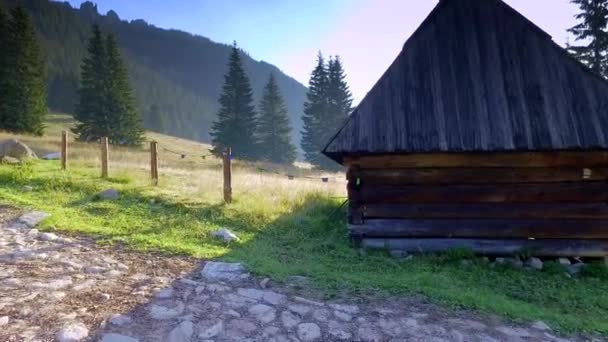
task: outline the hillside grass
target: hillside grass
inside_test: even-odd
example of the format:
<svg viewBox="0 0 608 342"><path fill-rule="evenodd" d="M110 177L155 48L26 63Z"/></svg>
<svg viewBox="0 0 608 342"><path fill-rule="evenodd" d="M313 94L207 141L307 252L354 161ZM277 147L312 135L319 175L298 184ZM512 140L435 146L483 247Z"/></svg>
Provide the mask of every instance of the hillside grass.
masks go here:
<svg viewBox="0 0 608 342"><path fill-rule="evenodd" d="M219 160L209 158L190 164L180 157L173 159L165 155L160 187L150 187L146 165L147 152L143 150L112 149L110 179L99 178L98 147L94 144L73 147L69 171L60 170L58 161L36 161L19 166L0 165L0 201L49 212L52 216L44 222L43 229L71 234L87 234L99 238L102 243L124 243L136 249L185 254L203 258L244 262L252 272L281 281L292 275L308 276L329 296L350 292L379 295L417 295L449 306L496 314L518 321L541 320L564 332L608 334L608 274L598 266L579 278L570 278L554 263L541 272L512 269L506 266L492 267L479 259L467 266L461 265L461 259L472 257L463 251L437 255L417 256L410 260L392 259L384 252L361 253L350 246L345 229L344 182L338 173L328 184L315 179L288 179L283 176L257 172L257 166L241 163L234 173L234 203L224 205L221 195L221 174ZM213 239L210 233L220 227L229 228L242 238L239 243L226 244ZM59 135L49 126L49 136L26 140L36 149L56 146ZM108 187L121 191L121 198L111 201L100 200L97 194ZM309 170L299 170L304 174L314 174ZM158 141L170 138L156 135ZM195 148L204 148L199 144L191 142ZM25 185L33 187L32 191L25 191Z"/></svg>

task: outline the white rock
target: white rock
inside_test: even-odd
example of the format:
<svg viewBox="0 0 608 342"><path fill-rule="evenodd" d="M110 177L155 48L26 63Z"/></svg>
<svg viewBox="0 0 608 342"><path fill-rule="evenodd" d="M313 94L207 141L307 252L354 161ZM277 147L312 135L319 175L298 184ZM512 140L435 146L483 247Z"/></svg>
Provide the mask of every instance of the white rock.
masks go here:
<svg viewBox="0 0 608 342"><path fill-rule="evenodd" d="M38 233L38 238L43 241L52 241L57 240L58 236L57 235L53 233L44 232L39 234Z"/></svg>
<svg viewBox="0 0 608 342"><path fill-rule="evenodd" d="M54 153L50 153L43 156L42 159L47 160L57 160L61 158L61 153L59 152L52 152Z"/></svg>
<svg viewBox="0 0 608 342"><path fill-rule="evenodd" d="M224 322L220 321L208 327L204 327L200 329L198 336L203 339L208 339L216 336L223 332L223 323Z"/></svg>
<svg viewBox="0 0 608 342"><path fill-rule="evenodd" d="M343 321L347 322L352 320L352 315L349 314L341 311L335 310L334 313L335 317L342 321Z"/></svg>
<svg viewBox="0 0 608 342"><path fill-rule="evenodd" d="M102 338L101 342L139 342L139 340L135 338L128 336L114 333L110 333L108 334L104 334Z"/></svg>
<svg viewBox="0 0 608 342"><path fill-rule="evenodd" d="M170 342L187 342L191 341L191 339L193 332L193 323L187 320L182 322L175 328L170 332L167 341Z"/></svg>
<svg viewBox="0 0 608 342"><path fill-rule="evenodd" d="M557 259L557 261L558 263L563 266L567 266L571 265L571 263L569 259L564 257L561 257Z"/></svg>
<svg viewBox="0 0 608 342"><path fill-rule="evenodd" d="M542 270L543 268L543 262L539 258L533 257L529 257L531 258L527 259L525 265L534 269L538 270Z"/></svg>
<svg viewBox="0 0 608 342"><path fill-rule="evenodd" d="M84 340L88 336L89 332L87 328L84 324L80 323L75 323L64 326L57 335L57 340L60 342L75 342Z"/></svg>
<svg viewBox="0 0 608 342"><path fill-rule="evenodd" d="M300 323L297 328L297 334L298 338L302 341L315 341L321 339L321 331L318 325L314 323Z"/></svg>
<svg viewBox="0 0 608 342"><path fill-rule="evenodd" d="M240 240L237 235L236 235L228 229L226 228L222 228L218 230L213 232L212 234L214 237L222 239L222 240L227 242L238 241Z"/></svg>
<svg viewBox="0 0 608 342"><path fill-rule="evenodd" d="M295 315L292 313L288 311L283 311L281 314L281 320L285 328L289 329L294 327L300 323L300 319Z"/></svg>
<svg viewBox="0 0 608 342"><path fill-rule="evenodd" d="M205 278L209 280L216 281L221 280L228 281L245 280L250 276L246 272L242 264L237 263L216 262L210 261L206 263L201 272L201 275Z"/></svg>
<svg viewBox="0 0 608 342"><path fill-rule="evenodd" d="M105 293L101 293L100 295L99 293L99 298L103 301L107 301L111 299L111 296L109 294Z"/></svg>
<svg viewBox="0 0 608 342"><path fill-rule="evenodd" d="M278 305L284 302L287 298L283 295L272 291L267 290L263 290L239 288L237 289L237 293L242 296L266 302L273 305Z"/></svg>
<svg viewBox="0 0 608 342"><path fill-rule="evenodd" d="M114 325L121 326L129 324L132 322L132 318L128 316L120 314L115 314L109 319L110 323Z"/></svg>
<svg viewBox="0 0 608 342"><path fill-rule="evenodd" d="M359 307L355 305L334 304L333 304L329 304L330 307L336 310L355 315L356 314L359 312Z"/></svg>
<svg viewBox="0 0 608 342"><path fill-rule="evenodd" d="M258 304L253 306L248 309L249 313L255 317L259 321L263 323L270 323L275 319L276 315L275 310L270 306L263 304Z"/></svg>
<svg viewBox="0 0 608 342"><path fill-rule="evenodd" d="M155 304L150 307L149 312L150 316L155 319L160 320L171 319L176 317L182 313L184 309L184 304L181 302L177 302L174 307L171 308Z"/></svg>
<svg viewBox="0 0 608 342"><path fill-rule="evenodd" d="M0 326L3 326L8 324L9 322L9 317L7 316L4 316L0 317Z"/></svg>

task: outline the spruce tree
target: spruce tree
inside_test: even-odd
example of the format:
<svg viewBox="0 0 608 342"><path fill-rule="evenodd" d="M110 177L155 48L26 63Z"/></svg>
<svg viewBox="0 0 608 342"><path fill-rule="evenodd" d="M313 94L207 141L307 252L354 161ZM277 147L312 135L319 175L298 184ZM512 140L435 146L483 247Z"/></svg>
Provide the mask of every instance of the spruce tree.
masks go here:
<svg viewBox="0 0 608 342"><path fill-rule="evenodd" d="M353 99L347 83L344 68L338 55L328 61L328 85L327 89L328 107L326 116L323 120L324 123L320 131L322 146L323 149L334 135L341 129L351 112ZM328 158L324 157L320 159L319 167L327 168L334 168L338 165Z"/></svg>
<svg viewBox="0 0 608 342"><path fill-rule="evenodd" d="M254 159L259 156L256 138L255 139L256 125L256 116L253 104L253 95L251 86L248 78L243 68L239 50L235 42L233 45L228 64L228 71L224 77L224 84L222 88L222 93L219 99L220 109L217 115L217 119L212 125L212 130L210 134L212 138L212 143L214 147L213 151L217 156L227 147L231 147L234 155L240 158L249 159Z"/></svg>
<svg viewBox="0 0 608 342"><path fill-rule="evenodd" d="M136 109L135 100L131 86L128 71L120 53L118 45L113 35L108 33L105 44L107 70L106 91L107 89L106 108L107 112L105 117L107 121L103 123L103 127L109 127L109 131L107 135L113 144L128 145L140 145L144 139L144 131L142 127L141 119Z"/></svg>
<svg viewBox="0 0 608 342"><path fill-rule="evenodd" d="M304 151L305 159L310 163L319 167L322 156L320 152L324 146L323 138L320 133L322 132L324 123L323 121L326 116L328 109L328 91L329 79L327 67L325 61L320 51L317 57L317 64L311 75L307 95L307 100L304 104L303 117L302 115L303 127L301 142L301 146Z"/></svg>
<svg viewBox="0 0 608 342"><path fill-rule="evenodd" d="M582 45L572 46L567 46L572 55L588 66L597 73L608 77L608 0L571 0L572 3L578 5L581 12L575 15L575 18L581 22L567 30L575 36L576 41L582 41Z"/></svg>
<svg viewBox="0 0 608 342"><path fill-rule="evenodd" d="M291 129L287 112L284 100L281 94L273 74L271 74L265 87L262 99L259 108L260 115L258 125L258 133L260 156L264 159L276 163L287 164L291 164L295 161L296 155L296 150L291 141L290 135Z"/></svg>
<svg viewBox="0 0 608 342"><path fill-rule="evenodd" d="M79 140L86 141L93 141L98 139L103 136L108 134L109 127L105 127L104 122L106 122L107 108L105 101L107 90L106 82L107 76L106 50L102 34L98 26L94 25L92 30L93 34L88 43L87 54L81 66L81 84L78 92L79 96L79 101L76 106L74 117L78 122L73 131L77 135Z"/></svg>
<svg viewBox="0 0 608 342"><path fill-rule="evenodd" d="M45 68L35 30L31 19L23 7L17 6L11 12L12 18L9 22L5 57L9 67L5 71L5 96L3 109L4 113L3 129L18 133L29 133L37 135L42 135L44 128L44 120L47 113Z"/></svg>

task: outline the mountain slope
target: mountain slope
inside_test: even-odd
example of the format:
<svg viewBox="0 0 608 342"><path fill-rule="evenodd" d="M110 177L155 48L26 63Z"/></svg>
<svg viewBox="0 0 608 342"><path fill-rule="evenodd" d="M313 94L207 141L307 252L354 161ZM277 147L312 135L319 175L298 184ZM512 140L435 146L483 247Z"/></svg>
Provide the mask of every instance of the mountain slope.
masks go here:
<svg viewBox="0 0 608 342"><path fill-rule="evenodd" d="M84 55L92 24L98 23L104 31L115 33L129 65L141 115L147 128L201 141L208 141L210 125L214 120L218 106L217 101L222 84L230 47L199 36L176 30L160 29L141 20L124 21L113 11L101 16L92 2L83 3L79 9L72 8L69 3L51 2L47 0L5 0L6 5L10 7L20 4L26 7L33 17L42 41L43 51L46 57L49 80L49 106L55 110L71 113L76 99L80 64ZM293 134L294 142L299 145L302 105L305 99L306 88L271 64L257 61L244 53L243 59L245 68L250 77L256 101L261 97L263 87L270 73L274 73L286 101L294 130Z"/></svg>

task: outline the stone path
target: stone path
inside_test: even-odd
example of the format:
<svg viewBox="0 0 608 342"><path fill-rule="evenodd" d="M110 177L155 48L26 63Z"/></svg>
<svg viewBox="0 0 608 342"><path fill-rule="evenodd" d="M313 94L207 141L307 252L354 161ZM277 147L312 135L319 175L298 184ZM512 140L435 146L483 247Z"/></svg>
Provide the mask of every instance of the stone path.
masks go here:
<svg viewBox="0 0 608 342"><path fill-rule="evenodd" d="M63 237L58 234L38 232L34 227L44 214L32 213L7 223L7 215L0 215L0 274L0 341L93 341L116 342L151 341L186 342L191 341L519 341L567 341L556 336L542 321L526 327L515 326L495 317L479 317L471 313L448 311L418 300L397 298L379 299L320 300L310 293L304 297L301 289L250 276L241 265L218 262L202 262L192 259L131 252L117 247L99 247L89 240ZM293 278L291 284L302 283L300 278Z"/></svg>

